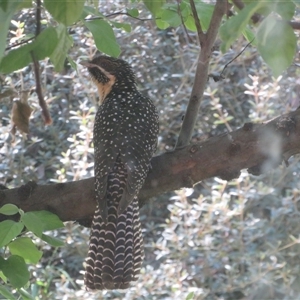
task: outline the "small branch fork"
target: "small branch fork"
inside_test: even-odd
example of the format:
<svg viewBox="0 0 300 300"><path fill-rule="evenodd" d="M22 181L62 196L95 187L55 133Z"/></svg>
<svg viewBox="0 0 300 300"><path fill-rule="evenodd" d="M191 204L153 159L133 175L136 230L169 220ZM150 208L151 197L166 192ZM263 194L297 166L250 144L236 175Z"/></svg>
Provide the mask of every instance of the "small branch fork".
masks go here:
<svg viewBox="0 0 300 300"><path fill-rule="evenodd" d="M196 9L194 1L190 0L191 9L195 20L195 24L197 29L198 37L201 48L198 59L196 72L193 86L186 113L183 122L176 146L175 148L178 149L187 146L191 139L193 131L197 118L200 105L205 88L208 76L208 69L210 57L214 43L216 39L219 27L224 14L226 13L227 1L221 0L217 0L207 33L204 33L201 26Z"/></svg>

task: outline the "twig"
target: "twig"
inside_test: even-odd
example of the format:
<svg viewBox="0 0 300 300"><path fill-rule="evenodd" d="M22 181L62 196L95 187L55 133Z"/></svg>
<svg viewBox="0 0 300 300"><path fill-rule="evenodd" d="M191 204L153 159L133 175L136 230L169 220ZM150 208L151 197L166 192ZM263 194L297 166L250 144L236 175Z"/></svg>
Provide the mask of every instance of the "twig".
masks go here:
<svg viewBox="0 0 300 300"><path fill-rule="evenodd" d="M86 18L85 21L100 19L108 18L120 15L125 15L134 19L136 19L141 21L145 21L154 20L151 18L141 18L135 17L129 14L130 13L120 12L114 12L116 13L112 13L102 17L101 16L97 17Z"/></svg>
<svg viewBox="0 0 300 300"><path fill-rule="evenodd" d="M41 30L41 0L37 0L36 15L36 32L35 36L37 37L40 34Z"/></svg>
<svg viewBox="0 0 300 300"><path fill-rule="evenodd" d="M182 1L178 0L177 1L177 12L180 17L182 26L183 26L184 31L187 37L188 42L191 43L192 41L191 37L190 36L184 23L183 17L180 9L180 2Z"/></svg>
<svg viewBox="0 0 300 300"><path fill-rule="evenodd" d="M208 75L208 70L210 57L212 50L213 45L217 36L218 30L223 16L226 12L226 1L222 0L217 0L210 23L209 27L206 34L202 33L205 38L203 38L204 42L201 46L200 54L198 59L196 72L192 91L186 112L175 149L181 148L189 144L193 133L194 128L197 118L200 105L207 81Z"/></svg>
<svg viewBox="0 0 300 300"><path fill-rule="evenodd" d="M44 99L41 85L40 74L40 67L39 62L36 58L33 51L31 51L31 55L33 63L36 85L36 92L38 96L39 104L42 110L42 115L44 119L45 124L48 125L52 123L52 120L46 103ZM41 0L37 0L36 17L36 37L37 37L41 30Z"/></svg>
<svg viewBox="0 0 300 300"><path fill-rule="evenodd" d="M20 42L16 43L5 48L5 51L10 50L10 49L24 44L27 43L32 40L36 38L34 37L30 37L32 38L29 38Z"/></svg>
<svg viewBox="0 0 300 300"><path fill-rule="evenodd" d="M228 66L230 64L242 54L246 49L254 40L256 38L253 38L238 54L232 59L228 62L226 63L221 73L220 72L220 77L222 77L222 75L225 70Z"/></svg>
<svg viewBox="0 0 300 300"><path fill-rule="evenodd" d="M199 42L201 47L205 41L205 37L206 37L204 33L203 32L200 21L198 15L195 5L194 1L192 0L190 0L190 4L192 12L194 18L197 31L198 35Z"/></svg>
<svg viewBox="0 0 300 300"><path fill-rule="evenodd" d="M42 111L42 115L44 119L44 123L49 126L52 122L52 120L46 103L44 99L41 85L40 74L40 67L39 62L36 58L33 51L31 51L32 60L33 62L34 70L36 85L36 92L38 97L40 108L41 106Z"/></svg>

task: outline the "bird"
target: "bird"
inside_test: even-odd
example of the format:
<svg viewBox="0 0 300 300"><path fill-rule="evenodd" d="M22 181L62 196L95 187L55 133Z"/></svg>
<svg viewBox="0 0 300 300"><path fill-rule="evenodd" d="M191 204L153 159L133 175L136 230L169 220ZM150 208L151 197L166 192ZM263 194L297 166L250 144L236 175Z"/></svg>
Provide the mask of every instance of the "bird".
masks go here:
<svg viewBox="0 0 300 300"><path fill-rule="evenodd" d="M89 61L82 61L81 64L87 68L91 78L98 90L99 100L99 107L96 113L93 132L94 154L95 189L97 205L93 219L91 229L84 282L88 290L99 290L126 289L130 287L132 282L138 279L144 256L143 240L139 212L138 194L148 174L151 159L156 151L159 126L159 119L157 110L151 99L143 95L138 91L134 72L132 68L125 60L104 55L98 55Z"/></svg>

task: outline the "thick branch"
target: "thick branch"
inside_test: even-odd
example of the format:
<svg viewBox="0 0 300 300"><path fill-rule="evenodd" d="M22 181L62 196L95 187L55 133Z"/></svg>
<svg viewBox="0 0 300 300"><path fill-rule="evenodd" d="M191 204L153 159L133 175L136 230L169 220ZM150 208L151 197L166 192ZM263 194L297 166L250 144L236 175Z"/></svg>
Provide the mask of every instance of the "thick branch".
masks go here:
<svg viewBox="0 0 300 300"><path fill-rule="evenodd" d="M222 18L226 11L226 1L222 0L218 0L215 6L214 10L207 33L205 35L205 42L202 43L200 53L198 60L194 83L191 95L185 116L183 122L177 143L176 148L178 149L187 145L188 145L191 139L197 118L200 105L201 101L205 88L208 76L208 70L210 57L213 45L215 41ZM204 38L202 36L202 41Z"/></svg>
<svg viewBox="0 0 300 300"><path fill-rule="evenodd" d="M148 176L144 186L139 195L142 204L148 199L168 191L179 189L183 187L191 187L196 183L204 179L216 176L229 180L238 177L241 169L247 169L251 172L257 174L268 169L276 167L282 160L286 161L291 156L300 152L300 109L289 114L276 118L265 124L256 124L248 123L234 132L211 138L206 141L155 157L151 161L152 168ZM94 192L94 178L79 181L49 185L39 185L32 183L13 189L0 191L0 206L9 203L14 203L25 211L42 210L48 210L57 214L63 221L83 219L93 215L96 204Z"/></svg>

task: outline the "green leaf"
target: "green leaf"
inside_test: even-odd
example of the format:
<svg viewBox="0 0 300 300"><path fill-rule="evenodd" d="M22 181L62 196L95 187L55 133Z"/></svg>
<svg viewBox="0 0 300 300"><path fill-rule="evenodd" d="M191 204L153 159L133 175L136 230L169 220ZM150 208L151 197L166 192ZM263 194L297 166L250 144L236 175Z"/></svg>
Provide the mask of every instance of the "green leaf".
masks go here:
<svg viewBox="0 0 300 300"><path fill-rule="evenodd" d="M251 17L260 7L264 5L262 0L262 2L258 1L246 6L236 15L232 17L227 21L226 21L224 25L220 27L220 36L223 42L221 46L221 51L226 52L234 41L238 38L245 28L249 21Z"/></svg>
<svg viewBox="0 0 300 300"><path fill-rule="evenodd" d="M5 73L10 73L25 67L30 63L32 59L30 53L32 49L32 44L28 44L20 47L17 49L11 50L2 60L0 64L0 72Z"/></svg>
<svg viewBox="0 0 300 300"><path fill-rule="evenodd" d="M248 42L251 42L252 45L256 45L255 35L252 30L251 30L249 26L246 26L242 32L242 33Z"/></svg>
<svg viewBox="0 0 300 300"><path fill-rule="evenodd" d="M74 59L73 61L70 56L67 56L67 58L72 68L76 70L77 72L77 66L75 62L74 63Z"/></svg>
<svg viewBox="0 0 300 300"><path fill-rule="evenodd" d="M24 260L22 257L15 255L11 255L5 262L4 264L1 264L1 269L4 274L9 280L12 286L16 288L20 288L22 287L29 281L30 275Z"/></svg>
<svg viewBox="0 0 300 300"><path fill-rule="evenodd" d="M160 16L162 21L164 21L173 27L177 27L182 23L181 18L178 13L177 10L177 5L172 5L174 6L170 6L167 8L162 10Z"/></svg>
<svg viewBox="0 0 300 300"><path fill-rule="evenodd" d="M3 282L7 283L7 278L6 277L1 270L1 261L0 264L0 277L3 281ZM0 258L4 260L2 261L5 261L2 257Z"/></svg>
<svg viewBox="0 0 300 300"><path fill-rule="evenodd" d="M63 241L53 237L47 236L49 235L42 234L42 235L41 239L51 245L55 247L59 247L64 245L64 242Z"/></svg>
<svg viewBox="0 0 300 300"><path fill-rule="evenodd" d="M300 6L300 0L293 0L294 3L298 6Z"/></svg>
<svg viewBox="0 0 300 300"><path fill-rule="evenodd" d="M40 60L50 56L53 52L58 43L58 38L56 30L52 27L49 27L42 31L37 37L35 41L32 45L32 49L36 58L36 59Z"/></svg>
<svg viewBox="0 0 300 300"><path fill-rule="evenodd" d="M194 292L191 292L187 295L185 300L192 300L194 297Z"/></svg>
<svg viewBox="0 0 300 300"><path fill-rule="evenodd" d="M58 216L50 212L46 211L34 211L32 212L26 212L21 218L21 222L23 222L27 229L31 231L39 237L41 238L42 236L42 232L44 231L53 230L55 229L64 227L64 225L62 221L58 218Z"/></svg>
<svg viewBox="0 0 300 300"><path fill-rule="evenodd" d="M293 17L295 13L295 8L296 8L295 4L291 1L289 0L285 0L283 3L282 0L278 0L276 4L275 3L274 11L278 13L283 19L287 20L291 20Z"/></svg>
<svg viewBox="0 0 300 300"><path fill-rule="evenodd" d="M0 209L0 213L4 215L13 215L18 213L19 211L18 207L16 205L10 204L7 204L3 205Z"/></svg>
<svg viewBox="0 0 300 300"><path fill-rule="evenodd" d="M62 221L60 220L58 216L48 211L42 210L43 211L39 211L31 212L42 221L43 225L43 231L53 230L56 229L64 227L64 225Z"/></svg>
<svg viewBox="0 0 300 300"><path fill-rule="evenodd" d="M214 9L215 5L210 4L201 2L196 2L195 4L198 16L199 16L201 26L204 31L208 31L207 30L209 26Z"/></svg>
<svg viewBox="0 0 300 300"><path fill-rule="evenodd" d="M165 0L143 0L144 3L148 10L155 16L160 13L160 11L165 2Z"/></svg>
<svg viewBox="0 0 300 300"><path fill-rule="evenodd" d="M195 31L196 33L197 29L195 23L194 17L190 15L191 16L188 16L184 23L187 29L192 30L190 31Z"/></svg>
<svg viewBox="0 0 300 300"><path fill-rule="evenodd" d="M127 13L131 16L135 18L139 16L139 12L138 9L134 9L136 8L132 9L127 9Z"/></svg>
<svg viewBox="0 0 300 300"><path fill-rule="evenodd" d="M13 294L9 291L2 285L0 285L0 294L5 297L5 299L13 300L17 300L17 298L15 298Z"/></svg>
<svg viewBox="0 0 300 300"><path fill-rule="evenodd" d="M33 296L23 288L19 288L21 289L18 289L19 294L22 296L23 300L36 300L37 298ZM31 289L32 291L33 287L31 284Z"/></svg>
<svg viewBox="0 0 300 300"><path fill-rule="evenodd" d="M117 28L124 29L126 33L127 32L131 32L131 25L127 23L121 23L112 21L111 24L112 24Z"/></svg>
<svg viewBox="0 0 300 300"><path fill-rule="evenodd" d="M163 30L169 27L169 24L166 22L160 19L156 19L155 21L158 28Z"/></svg>
<svg viewBox="0 0 300 300"><path fill-rule="evenodd" d="M295 4L290 0L284 0L286 1L278 0L264 0L263 3L262 7L260 7L256 12L260 14L266 16L273 12L277 13L284 19L289 20L294 16L295 12ZM244 2L247 6L247 4L257 2L257 0L245 0Z"/></svg>
<svg viewBox="0 0 300 300"><path fill-rule="evenodd" d="M287 23L283 22L279 22L277 18L270 14L260 25L257 32L256 36L257 42L257 47L260 54L264 60L272 70L274 76L277 77L285 70L290 66L293 60L296 50L297 39L293 30Z"/></svg>
<svg viewBox="0 0 300 300"><path fill-rule="evenodd" d="M21 1L21 0L10 1L6 0L0 0L0 63L4 53L6 45L6 39L11 19L16 9Z"/></svg>
<svg viewBox="0 0 300 300"><path fill-rule="evenodd" d="M44 0L44 4L47 10L48 10L55 20L64 24L67 26L71 25L76 21L78 20L81 15L83 11L85 1L83 0L71 0L73 1L67 0L54 1L52 0Z"/></svg>
<svg viewBox="0 0 300 300"><path fill-rule="evenodd" d="M37 249L36 245L34 244L30 238L26 237L19 237L12 242L7 245L9 249L12 254L17 255L23 257L25 261L30 263L37 264L40 259L41 258L43 253Z"/></svg>
<svg viewBox="0 0 300 300"><path fill-rule="evenodd" d="M22 232L22 230L24 227L22 223L15 222L11 220L6 220L0 223L0 247L4 247L3 246L8 244L8 243Z"/></svg>
<svg viewBox="0 0 300 300"><path fill-rule="evenodd" d="M36 216L35 212L25 212L21 217L21 222L25 225L28 230L33 232L36 236L40 237L42 236L43 228L43 221L37 216Z"/></svg>
<svg viewBox="0 0 300 300"><path fill-rule="evenodd" d="M0 72L6 73L10 73L17 70L25 67L30 64L32 60L31 51L33 51L36 59L40 60L50 56L55 48L58 42L57 33L53 27L49 27L41 32L40 34L34 42L20 47L17 49L11 50L3 59L0 64Z"/></svg>
<svg viewBox="0 0 300 300"><path fill-rule="evenodd" d="M117 44L115 36L113 30L109 24L106 21L102 20L90 20L92 21L88 21L84 22L86 26L91 32L94 38L96 46L98 50L107 54L114 57L118 57L121 51L119 45Z"/></svg>
<svg viewBox="0 0 300 300"><path fill-rule="evenodd" d="M55 49L54 50L50 56L50 58L54 66L55 71L59 72L63 69L66 58L68 51L71 47L73 44L73 40L71 36L67 33L67 29L63 24L59 24L56 28L56 30L58 38L58 42Z"/></svg>

